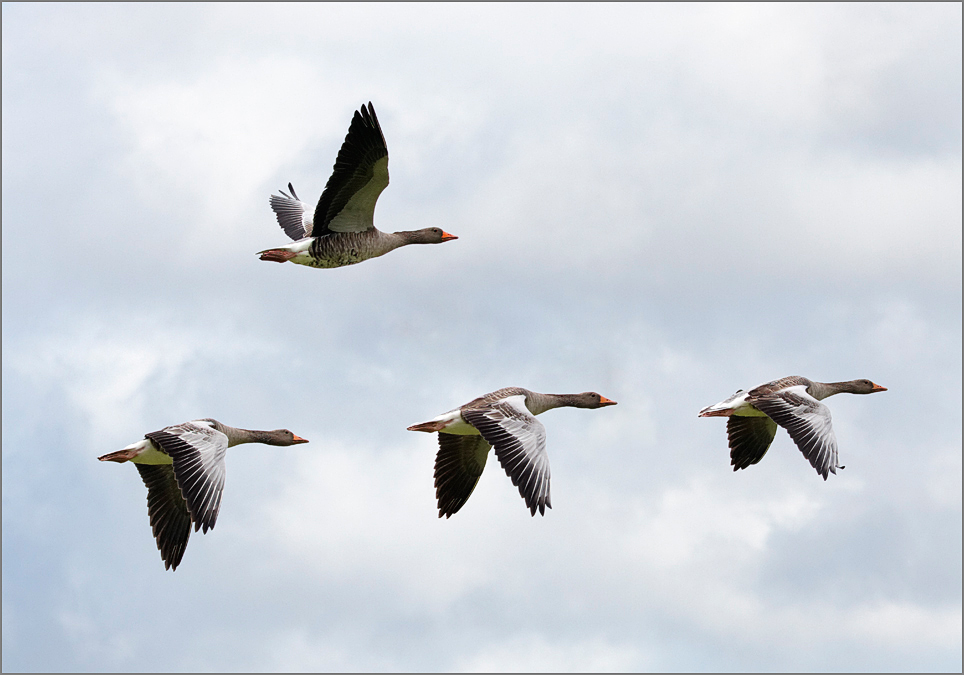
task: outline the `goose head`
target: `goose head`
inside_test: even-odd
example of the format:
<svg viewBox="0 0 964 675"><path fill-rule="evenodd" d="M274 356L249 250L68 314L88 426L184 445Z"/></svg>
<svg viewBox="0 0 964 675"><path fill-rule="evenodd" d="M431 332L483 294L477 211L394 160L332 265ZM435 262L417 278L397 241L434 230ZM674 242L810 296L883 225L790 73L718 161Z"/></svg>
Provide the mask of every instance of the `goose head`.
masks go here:
<svg viewBox="0 0 964 675"><path fill-rule="evenodd" d="M409 243L424 244L436 244L457 239L458 237L448 233L437 227L432 227L419 230L400 233L404 235Z"/></svg>
<svg viewBox="0 0 964 675"><path fill-rule="evenodd" d="M309 441L296 435L288 429L279 429L273 431L263 432L263 438L262 442L269 445L284 446L289 446L309 442Z"/></svg>
<svg viewBox="0 0 964 675"><path fill-rule="evenodd" d="M853 388L851 393L862 394L875 393L885 391L888 389L867 379L859 379L852 382Z"/></svg>
<svg viewBox="0 0 964 675"><path fill-rule="evenodd" d="M594 409L607 406L616 405L616 401L609 399L595 392L584 392L584 393L573 395L571 399L571 404L573 407Z"/></svg>

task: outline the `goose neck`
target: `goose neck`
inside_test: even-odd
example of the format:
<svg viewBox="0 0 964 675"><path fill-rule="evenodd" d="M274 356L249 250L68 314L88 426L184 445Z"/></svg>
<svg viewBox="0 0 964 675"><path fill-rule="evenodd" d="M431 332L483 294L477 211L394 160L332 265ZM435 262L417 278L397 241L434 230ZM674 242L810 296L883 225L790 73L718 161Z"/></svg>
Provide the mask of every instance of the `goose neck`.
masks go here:
<svg viewBox="0 0 964 675"><path fill-rule="evenodd" d="M571 406L575 404L572 399L572 395L564 394L545 394L536 392L526 391L526 406L535 416L549 410L560 407Z"/></svg>
<svg viewBox="0 0 964 675"><path fill-rule="evenodd" d="M812 382L808 390L811 395L818 400L822 400L838 393L860 393L858 390L854 381L846 381L842 382L834 382L830 383Z"/></svg>

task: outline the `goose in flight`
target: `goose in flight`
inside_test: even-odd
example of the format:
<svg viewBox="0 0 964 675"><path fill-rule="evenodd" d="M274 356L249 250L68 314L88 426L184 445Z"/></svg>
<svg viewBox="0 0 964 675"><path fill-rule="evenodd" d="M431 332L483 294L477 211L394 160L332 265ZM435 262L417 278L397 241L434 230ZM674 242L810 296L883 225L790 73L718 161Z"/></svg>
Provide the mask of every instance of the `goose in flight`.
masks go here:
<svg viewBox="0 0 964 675"><path fill-rule="evenodd" d="M761 385L749 391L740 390L726 400L700 410L699 417L728 416L727 429L731 460L734 472L760 462L773 441L778 425L786 429L794 442L815 469L825 480L839 468L837 443L832 427L830 410L821 400L838 393L868 394L888 390L866 379L832 383L821 383L798 376L790 376Z"/></svg>
<svg viewBox="0 0 964 675"><path fill-rule="evenodd" d="M270 431L254 431L230 427L212 419L201 419L172 426L146 434L144 439L125 448L99 457L99 461L134 462L148 490L148 509L151 526L166 569L176 570L183 556L191 531L192 522L196 531L203 528L204 533L215 526L221 500L225 476L225 452L228 447L244 443L260 443L278 446L287 446L309 442L285 429Z"/></svg>
<svg viewBox="0 0 964 675"><path fill-rule="evenodd" d="M281 227L294 243L265 250L258 254L261 260L283 263L287 261L316 268L333 268L354 264L383 255L397 248L410 244L433 244L458 239L437 227L391 233L381 232L373 226L373 216L377 198L389 183L387 146L371 102L354 113L346 138L338 154L332 173L314 210L298 198L291 183L287 184L290 194L272 195L269 202Z"/></svg>
<svg viewBox="0 0 964 675"><path fill-rule="evenodd" d="M542 394L519 387L509 387L490 393L426 422L408 427L409 431L438 432L439 448L435 464L435 485L440 517L449 517L459 511L474 490L484 468L490 448L494 447L496 456L534 516L537 509L544 516L546 506L550 508L550 475L546 445L546 430L535 416L551 409L560 407L599 408L617 403L594 392L575 394Z"/></svg>

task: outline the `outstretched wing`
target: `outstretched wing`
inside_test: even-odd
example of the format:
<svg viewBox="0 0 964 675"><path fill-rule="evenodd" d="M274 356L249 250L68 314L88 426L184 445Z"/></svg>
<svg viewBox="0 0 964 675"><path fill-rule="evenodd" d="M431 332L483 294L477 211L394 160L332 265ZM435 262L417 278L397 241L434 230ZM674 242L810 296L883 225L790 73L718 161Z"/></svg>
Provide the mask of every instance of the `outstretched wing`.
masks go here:
<svg viewBox="0 0 964 675"><path fill-rule="evenodd" d="M439 517L449 517L460 510L474 490L483 471L491 445L478 435L459 435L444 433L438 433L439 450L435 461L435 484L438 503Z"/></svg>
<svg viewBox="0 0 964 675"><path fill-rule="evenodd" d="M548 458L545 447L546 437L545 427L525 408L525 395L512 395L494 402L484 407L462 409L463 418L478 430L484 439L493 446L495 453L504 469L524 499L534 517L537 508L543 516L547 507L551 508L550 493L550 475Z"/></svg>
<svg viewBox="0 0 964 675"><path fill-rule="evenodd" d="M313 220L314 228L313 236L320 236L334 232L360 232L373 228L373 214L378 197L389 183L387 146L374 110L370 101L367 107L363 105L354 115L347 135L338 155L331 175L315 209Z"/></svg>
<svg viewBox="0 0 964 675"><path fill-rule="evenodd" d="M829 473L836 473L836 468L841 467L838 463L837 444L832 426L831 416L829 408L808 394L803 385L789 388L772 395L752 399L752 405L768 416L787 431L795 443L817 472L826 480Z"/></svg>
<svg viewBox="0 0 964 675"><path fill-rule="evenodd" d="M187 545L191 531L191 517L176 480L173 465L153 465L136 463L135 465L148 489L148 507L151 526L159 550L166 569L176 569L181 560Z"/></svg>
<svg viewBox="0 0 964 675"><path fill-rule="evenodd" d="M291 195L280 190L281 195L271 195L269 199L270 206L275 213L279 224L288 236L295 241L312 236L312 220L308 205L298 198L290 181L288 187Z"/></svg>
<svg viewBox="0 0 964 675"><path fill-rule="evenodd" d="M734 471L745 468L760 461L768 450L775 436L777 425L771 418L762 416L744 416L732 415L728 417L727 430L731 461Z"/></svg>
<svg viewBox="0 0 964 675"><path fill-rule="evenodd" d="M205 421L199 420L165 428L160 431L150 433L145 436L153 441L172 458L174 474L195 526L195 531L202 528L205 533L215 525L220 505L225 476L224 456L229 443L227 436L213 428Z"/></svg>

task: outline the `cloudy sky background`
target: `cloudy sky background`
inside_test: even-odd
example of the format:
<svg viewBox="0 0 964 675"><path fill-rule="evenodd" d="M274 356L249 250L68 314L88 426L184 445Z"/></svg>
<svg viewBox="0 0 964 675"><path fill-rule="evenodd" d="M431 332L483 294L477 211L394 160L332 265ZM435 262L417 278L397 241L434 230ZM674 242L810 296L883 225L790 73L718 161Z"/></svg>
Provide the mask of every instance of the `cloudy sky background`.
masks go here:
<svg viewBox="0 0 964 675"><path fill-rule="evenodd" d="M961 670L961 5L677 6L259 6L3 4L3 670ZM266 201L290 180L306 202L318 199L355 108L372 100L390 147L392 183L379 200L375 224L388 232L438 225L460 237L450 244L406 248L354 267L327 271L259 262L254 252L286 241ZM554 509L535 519L494 460L465 508L450 520L437 519L432 481L435 438L404 429L494 389L511 384L548 392L600 391L620 405L596 411L565 409L546 413ZM193 536L177 573L165 572L149 530L144 489L134 468L95 460L167 425L207 415L248 429L288 427L312 443L291 448L244 446L232 450L217 530ZM734 391L792 373L826 381L867 377L890 388L886 394L830 400L844 471L822 482L781 430L763 463L734 475L729 466L724 422L695 415Z"/></svg>

